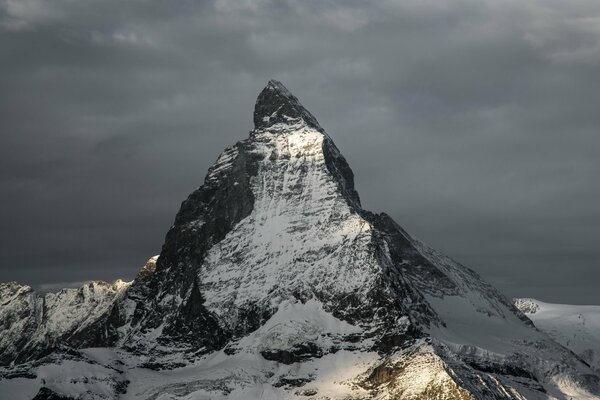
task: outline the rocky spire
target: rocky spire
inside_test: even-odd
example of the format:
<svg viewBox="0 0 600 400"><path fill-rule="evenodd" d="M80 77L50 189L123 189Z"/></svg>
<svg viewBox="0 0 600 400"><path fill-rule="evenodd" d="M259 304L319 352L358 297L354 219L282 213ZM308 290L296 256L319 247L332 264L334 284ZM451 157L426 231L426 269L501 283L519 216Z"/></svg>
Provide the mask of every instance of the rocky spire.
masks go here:
<svg viewBox="0 0 600 400"><path fill-rule="evenodd" d="M280 82L276 80L270 80L266 86L261 92L258 97L255 105L254 116L254 121L255 129L264 129L278 123L288 123L292 120L302 119L308 125L322 132L322 129L314 116L307 110L302 105L296 97Z"/></svg>

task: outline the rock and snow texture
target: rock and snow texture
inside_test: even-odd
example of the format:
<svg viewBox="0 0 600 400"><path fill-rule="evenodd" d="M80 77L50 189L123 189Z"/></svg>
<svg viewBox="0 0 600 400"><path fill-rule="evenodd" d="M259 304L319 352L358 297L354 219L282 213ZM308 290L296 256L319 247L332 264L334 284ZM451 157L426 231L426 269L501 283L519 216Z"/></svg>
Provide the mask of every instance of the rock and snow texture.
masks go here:
<svg viewBox="0 0 600 400"><path fill-rule="evenodd" d="M53 396L87 399L405 399L536 399L599 398L599 377L583 360L536 328L524 314L474 272L418 242L385 214L374 214L362 209L349 165L319 123L281 83L271 80L257 98L254 115L255 126L249 137L226 149L209 170L204 183L183 202L158 257L150 260L131 284L108 285L89 294L86 289L41 297L16 284L1 286L0 396L44 399ZM23 343L17 333L27 331Z"/></svg>
<svg viewBox="0 0 600 400"><path fill-rule="evenodd" d="M252 212L208 252L200 273L200 288L206 300L205 306L228 326L235 326L240 310L256 308L272 313L283 300L297 298L304 299L317 298L328 304L331 297L346 297L355 296L362 301L374 287L380 269L376 255L372 250L372 236L370 224L358 215L338 192L338 184L326 168L323 151L325 136L319 131L297 122L292 125L284 124L272 126L269 130L256 130L253 137L257 144L253 151L262 158L256 176L251 182L254 204Z"/></svg>
<svg viewBox="0 0 600 400"><path fill-rule="evenodd" d="M600 372L600 306L552 304L529 298L514 299L515 305L533 321L537 328L546 333L558 342L578 355L595 370Z"/></svg>
<svg viewBox="0 0 600 400"><path fill-rule="evenodd" d="M56 293L37 294L31 287L13 283L0 283L0 363L5 364L19 363L49 353L65 341L78 342L93 346L95 340L101 340L102 332L95 332L91 335L84 331L104 317L130 284L119 280L113 283L98 281L90 282L77 289L64 289Z"/></svg>

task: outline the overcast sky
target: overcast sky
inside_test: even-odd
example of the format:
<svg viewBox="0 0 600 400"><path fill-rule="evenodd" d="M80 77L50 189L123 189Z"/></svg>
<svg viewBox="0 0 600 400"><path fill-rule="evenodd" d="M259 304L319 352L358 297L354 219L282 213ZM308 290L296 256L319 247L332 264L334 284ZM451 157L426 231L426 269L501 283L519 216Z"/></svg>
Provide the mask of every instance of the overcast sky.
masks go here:
<svg viewBox="0 0 600 400"><path fill-rule="evenodd" d="M182 200L202 182L206 171L224 147L248 136L255 98L270 77L281 80L319 120L352 165L365 209L388 212L413 235L479 272L508 296L529 296L552 302L600 304L600 8L599 0L455 0L357 1L147 0L0 0L0 281L15 280L47 290L91 279L132 279L148 257L157 254Z"/></svg>

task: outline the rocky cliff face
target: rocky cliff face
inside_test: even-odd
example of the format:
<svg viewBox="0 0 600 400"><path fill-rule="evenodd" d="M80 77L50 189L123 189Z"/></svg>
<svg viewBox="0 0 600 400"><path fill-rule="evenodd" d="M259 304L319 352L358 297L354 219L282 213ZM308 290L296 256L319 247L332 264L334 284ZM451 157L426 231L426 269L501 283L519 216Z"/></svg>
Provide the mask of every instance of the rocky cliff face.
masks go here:
<svg viewBox="0 0 600 400"><path fill-rule="evenodd" d="M257 98L254 115L255 127L248 138L225 150L208 172L204 184L184 201L165 240L159 259L143 268L134 282L95 303L87 319L74 321L70 329L45 329L51 339L36 339L35 350L17 351L22 347L14 335L1 342L3 370L0 392L53 394L78 398L184 399L268 399L497 399L598 398L598 377L580 358L539 331L519 310L475 273L415 240L388 216L363 210L346 160L312 114L279 82L270 81ZM15 333L24 325L28 331L37 332L43 324L32 315L31 293L19 295L16 286L1 293L9 317L3 318L3 328ZM27 380L29 391L21 389Z"/></svg>

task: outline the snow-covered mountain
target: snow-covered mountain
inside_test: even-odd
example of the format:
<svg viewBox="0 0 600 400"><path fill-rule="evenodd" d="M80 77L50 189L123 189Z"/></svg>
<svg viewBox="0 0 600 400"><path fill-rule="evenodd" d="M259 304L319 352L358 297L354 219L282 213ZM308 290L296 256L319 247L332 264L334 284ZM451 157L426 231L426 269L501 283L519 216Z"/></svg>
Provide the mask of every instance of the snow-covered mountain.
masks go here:
<svg viewBox="0 0 600 400"><path fill-rule="evenodd" d="M570 305L546 303L535 299L525 298L514 300L515 305L533 321L537 328L547 333L556 341L571 350L598 372L600 372L600 306L584 305Z"/></svg>
<svg viewBox="0 0 600 400"><path fill-rule="evenodd" d="M257 98L251 136L226 149L209 170L204 183L183 202L158 258L150 261L131 284L116 284L106 291L105 300L83 300L77 296L57 295L52 315L42 319L35 305L42 299L24 287L8 283L0 293L2 338L0 380L0 398L140 399L569 399L600 399L600 378L582 359L538 329L512 303L475 273L414 239L386 214L374 214L362 209L347 162L317 121L281 83L271 80ZM24 347L17 337L22 326L30 333Z"/></svg>
<svg viewBox="0 0 600 400"><path fill-rule="evenodd" d="M77 289L64 289L57 293L36 294L31 287L14 283L0 283L0 320L2 324L0 339L0 361L3 365L18 364L47 354L67 343L78 347L98 345L104 343L103 332L89 328L108 315L109 310L128 288L129 283L118 280L111 284L99 281L91 282Z"/></svg>

